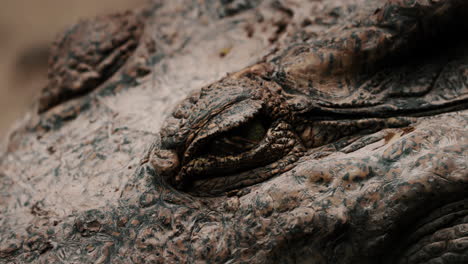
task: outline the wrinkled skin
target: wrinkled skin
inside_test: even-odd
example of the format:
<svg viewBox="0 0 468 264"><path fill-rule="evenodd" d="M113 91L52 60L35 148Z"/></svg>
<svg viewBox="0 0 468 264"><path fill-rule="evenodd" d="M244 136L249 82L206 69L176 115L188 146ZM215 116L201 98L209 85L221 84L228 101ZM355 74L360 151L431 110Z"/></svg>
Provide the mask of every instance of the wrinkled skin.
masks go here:
<svg viewBox="0 0 468 264"><path fill-rule="evenodd" d="M0 263L455 263L468 263L468 55L465 18L468 12L468 4L461 0L246 1L213 1L155 1L146 8L121 16L136 24L131 34L122 34L124 42L111 41L120 34L100 34L102 42L83 40L81 36L107 29L105 21L119 24L119 17L98 18L95 23L83 22L67 37L60 37L54 51L60 60L51 60L51 83L44 91L36 111L27 116L11 136L0 162ZM67 54L73 53L76 59L85 61L89 67L71 67ZM77 48L88 52L67 53L62 47ZM112 43L101 49L92 43ZM94 54L87 61L84 54Z"/></svg>

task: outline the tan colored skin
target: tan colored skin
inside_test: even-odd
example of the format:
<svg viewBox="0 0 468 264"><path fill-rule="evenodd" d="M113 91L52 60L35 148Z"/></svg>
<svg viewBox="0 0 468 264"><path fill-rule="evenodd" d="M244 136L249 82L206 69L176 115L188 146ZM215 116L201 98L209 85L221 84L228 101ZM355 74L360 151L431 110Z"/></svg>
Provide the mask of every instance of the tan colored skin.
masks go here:
<svg viewBox="0 0 468 264"><path fill-rule="evenodd" d="M51 51L53 55L50 59L49 78L49 83L47 87L43 89L39 102L38 110L40 113L44 112L68 99L84 94L101 84L119 68L133 52L139 43L143 25L138 16L130 12L123 14L118 14L106 17L99 18L89 21L85 21L72 28L53 44Z"/></svg>
<svg viewBox="0 0 468 264"><path fill-rule="evenodd" d="M0 162L0 263L381 263L466 263L468 229L468 115L467 111L468 83L466 37L456 37L462 28L467 4L460 0L430 0L272 1L232 1L225 4L214 0L189 3L182 1L156 1L140 12L144 30L133 53L119 69L88 94L61 104L40 115L32 113L12 135ZM459 27L445 35L440 32L455 25ZM147 68L151 69L151 75L136 74Z"/></svg>

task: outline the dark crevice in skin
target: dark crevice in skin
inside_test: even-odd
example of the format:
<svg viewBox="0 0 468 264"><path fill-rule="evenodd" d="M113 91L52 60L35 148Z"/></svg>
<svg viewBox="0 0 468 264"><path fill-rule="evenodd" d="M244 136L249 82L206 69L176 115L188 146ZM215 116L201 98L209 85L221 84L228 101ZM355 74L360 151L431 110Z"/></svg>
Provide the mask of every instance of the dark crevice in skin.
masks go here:
<svg viewBox="0 0 468 264"><path fill-rule="evenodd" d="M63 92L58 96L53 99L49 100L49 104L45 105L38 110L38 113L41 114L58 105L74 99L80 97L82 97L86 95L96 87L100 84L104 82L110 74L112 72L119 68L117 67L112 67L107 71L102 72L106 77L99 79L92 79L84 82L82 86L87 88L80 89L79 91L74 91L68 90Z"/></svg>
<svg viewBox="0 0 468 264"><path fill-rule="evenodd" d="M386 128L401 128L409 126L409 125L416 120L408 118L397 118L394 117L386 119L374 118L356 119L337 119L335 120L304 122L296 124L296 132L302 140L302 144L312 151L313 148L320 147L331 143L335 145L337 151L346 147L353 142L346 139L346 137L352 137L356 138L371 134Z"/></svg>
<svg viewBox="0 0 468 264"><path fill-rule="evenodd" d="M314 230L310 233L303 233L291 238L287 239L278 245L277 245L268 258L273 263L312 263L316 264L339 263L343 256L340 250L341 244L346 241L350 226L342 223L336 223L333 227L334 232L328 235L324 240L329 242L319 244L312 238L314 235L319 234L321 230ZM326 226L330 220L324 215L322 223Z"/></svg>
<svg viewBox="0 0 468 264"><path fill-rule="evenodd" d="M211 16L216 19L221 19L231 17L254 8L258 5L261 0L246 1L244 0L208 0L203 2L203 3Z"/></svg>
<svg viewBox="0 0 468 264"><path fill-rule="evenodd" d="M410 264L425 263L431 259L435 259L443 253L448 253L447 244L450 240L439 239L427 240L434 236L434 233L452 229L461 228L465 231L468 226L468 200L464 196L457 195L459 200L455 197L424 208L419 213L403 218L409 220L405 223L401 223L398 234L395 234L393 240L390 244L394 248L388 254L381 257L382 263L406 263ZM442 242L444 243L434 247L421 256L419 262L415 262L411 259L414 258L416 253L421 254L421 250L432 243L437 243ZM464 257L465 261L457 261L448 263L465 263L468 258L468 251L465 244L461 241L461 253ZM468 233L459 232L455 231L453 239L461 238L468 239ZM416 223L409 219L420 219ZM463 245L465 245L465 250L463 250Z"/></svg>
<svg viewBox="0 0 468 264"><path fill-rule="evenodd" d="M317 107L316 109L312 110L306 115L300 115L299 118L306 120L312 121L335 120L356 120L372 118L384 118L399 117L403 118L408 117L418 117L431 116L448 112L453 112L468 109L468 98L462 100L454 101L447 103L442 106L434 105L430 105L425 107L421 107L419 111L411 111L403 109L396 110L382 109L378 109L374 112L367 112L369 108L358 108L347 111L340 112L338 109L329 109Z"/></svg>
<svg viewBox="0 0 468 264"><path fill-rule="evenodd" d="M91 100L88 98L84 98L82 103L81 101L78 106L72 105L63 109L62 108L62 113L58 114L54 114L50 115L47 119L40 120L38 124L30 128L29 127L30 132L38 131L42 130L47 131L60 129L63 125L65 123L76 118L78 114L91 109Z"/></svg>
<svg viewBox="0 0 468 264"><path fill-rule="evenodd" d="M336 247L335 255L338 259L346 259L345 255L353 251L353 256L348 263L364 263L369 264L378 263L389 264L398 263L417 264L414 262L405 262L404 256L430 243L424 242L424 240L441 230L465 223L465 225L460 227L465 230L468 228L468 202L466 194L458 192L450 196L441 196L436 199L434 197L428 198L425 204L417 208L413 208L400 215L395 219L387 218L386 214L382 216L387 219L382 226L374 226L375 223L371 224L372 230L366 230L366 226L370 223L360 222L360 218L365 221L370 216L358 212L363 209L361 208L356 211L354 209L349 212L349 217L353 219L354 224L349 233L343 233L344 237ZM375 232L375 230L385 230L371 236L366 233L357 234L355 230L356 226L369 232ZM374 239L378 237L382 238L382 241L376 243L377 246L369 248L368 244L370 239ZM468 235L463 233L457 237L466 239ZM447 262L451 264L465 263L467 262ZM412 201L408 201L408 206L413 207ZM417 263L427 263L427 260ZM389 205L389 209L392 210L392 205ZM354 244L353 250L349 247ZM444 252L444 247L439 249ZM431 250L427 253L431 254ZM465 251L465 256L468 251Z"/></svg>

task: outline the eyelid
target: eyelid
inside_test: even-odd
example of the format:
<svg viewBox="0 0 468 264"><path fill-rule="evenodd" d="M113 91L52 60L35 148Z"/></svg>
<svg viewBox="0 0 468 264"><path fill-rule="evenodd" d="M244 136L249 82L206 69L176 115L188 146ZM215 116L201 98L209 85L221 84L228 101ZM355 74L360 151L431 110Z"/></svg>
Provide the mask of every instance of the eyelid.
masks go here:
<svg viewBox="0 0 468 264"><path fill-rule="evenodd" d="M212 118L206 125L197 132L192 142L190 142L184 153L184 158L186 159L192 155L202 145L215 136L239 126L251 119L253 119L255 115L259 113L263 106L262 101L249 99L230 106L226 109Z"/></svg>
<svg viewBox="0 0 468 264"><path fill-rule="evenodd" d="M183 166L179 175L179 184L187 180L191 180L200 176L205 177L210 175L206 173L217 173L221 171L228 174L230 170L234 171L239 169L244 170L267 164L282 157L293 149L296 144L295 134L289 124L281 121L272 124L265 136L255 147L247 151L234 155L227 156L209 155L192 159Z"/></svg>

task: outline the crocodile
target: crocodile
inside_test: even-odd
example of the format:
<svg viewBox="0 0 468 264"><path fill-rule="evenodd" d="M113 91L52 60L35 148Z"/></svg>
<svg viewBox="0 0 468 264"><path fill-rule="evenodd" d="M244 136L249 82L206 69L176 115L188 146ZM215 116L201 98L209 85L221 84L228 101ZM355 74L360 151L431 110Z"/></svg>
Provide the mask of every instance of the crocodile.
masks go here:
<svg viewBox="0 0 468 264"><path fill-rule="evenodd" d="M51 50L49 81L33 109L17 124L0 153L0 263L468 263L468 45L467 28L468 2L461 0L257 0L153 1L140 9L81 21L58 37Z"/></svg>

